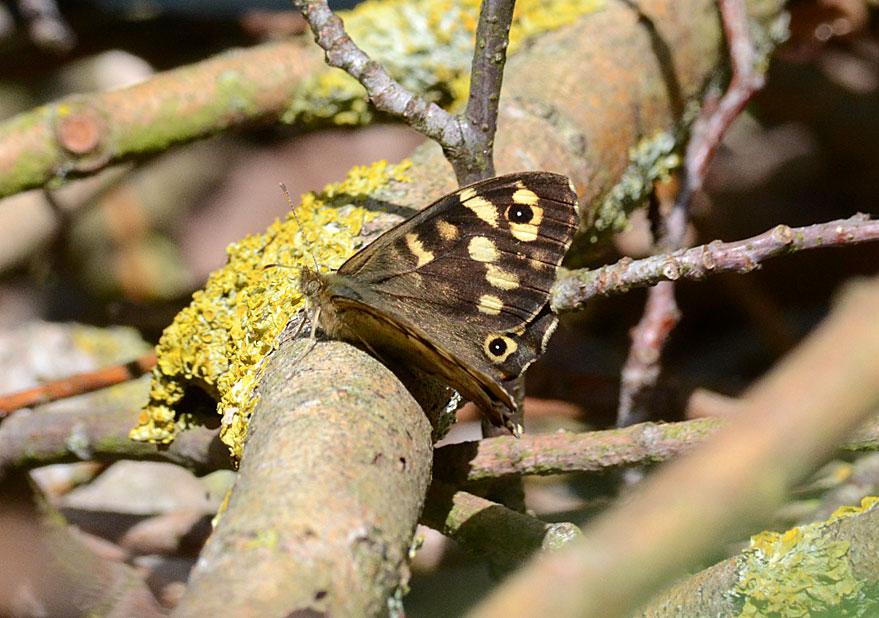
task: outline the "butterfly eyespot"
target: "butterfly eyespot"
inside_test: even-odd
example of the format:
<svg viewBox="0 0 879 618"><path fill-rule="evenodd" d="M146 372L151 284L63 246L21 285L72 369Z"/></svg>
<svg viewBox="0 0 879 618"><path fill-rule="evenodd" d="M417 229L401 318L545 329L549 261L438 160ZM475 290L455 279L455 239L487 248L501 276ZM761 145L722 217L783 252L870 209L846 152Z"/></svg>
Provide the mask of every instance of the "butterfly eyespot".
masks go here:
<svg viewBox="0 0 879 618"><path fill-rule="evenodd" d="M493 356L499 356L503 354L506 350L507 346L503 339L500 338L496 338L489 342L489 350Z"/></svg>
<svg viewBox="0 0 879 618"><path fill-rule="evenodd" d="M487 356L495 363L503 363L512 354L518 349L518 345L514 339L503 335L495 334L489 334L484 343L484 350Z"/></svg>
<svg viewBox="0 0 879 618"><path fill-rule="evenodd" d="M508 220L517 224L525 224L530 222L534 218L534 213L530 206L526 204L513 204L508 208L507 215Z"/></svg>

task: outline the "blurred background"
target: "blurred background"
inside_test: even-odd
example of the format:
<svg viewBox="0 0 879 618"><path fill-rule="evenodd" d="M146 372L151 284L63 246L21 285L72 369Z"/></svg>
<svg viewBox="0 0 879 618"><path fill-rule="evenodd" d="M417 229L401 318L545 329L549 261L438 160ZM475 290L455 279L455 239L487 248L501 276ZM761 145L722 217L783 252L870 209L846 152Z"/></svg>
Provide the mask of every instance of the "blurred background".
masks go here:
<svg viewBox="0 0 879 618"><path fill-rule="evenodd" d="M277 183L286 182L292 197L341 179L353 165L404 158L422 139L405 126L383 125L355 131L335 130L299 135L293 126L253 127L171 150L158 157L110 169L52 191L35 190L0 200L0 394L31 386L35 379L56 379L83 369L65 363L42 370L14 371L33 356L22 350L58 324L129 327L151 344L211 272L224 264L226 244L260 232L289 209ZM711 168L705 191L694 202L690 244L736 240L759 234L781 223L797 227L866 212L879 215L879 6L863 0L791 1L791 39L774 55L766 88L733 127ZM0 120L70 94L117 88L236 47L245 47L304 31L304 22L281 1L80 1L21 0L0 2ZM825 315L834 292L848 278L877 272L879 244L807 252L768 261L762 269L746 276L726 275L677 286L683 318L667 348L656 411L661 420L684 419L695 388L733 397L770 367ZM228 487L231 472L199 478L167 464L122 463L107 467L83 464L39 470L35 475L42 489L96 551L140 568L163 603L172 604L209 529L209 521ZM628 332L641 316L645 292L637 290L620 297L595 300L585 311L565 318L545 357L529 371L528 431L581 430L611 426L616 413L620 369L628 351ZM405 602L410 617L456 615L493 585L498 570L425 529L425 544L415 558L412 589ZM527 480L527 504L540 516L552 521L580 521L612 499L621 486L617 477L576 475ZM832 463L778 518L779 527L821 516L832 504L866 495L879 486L879 461L869 457ZM648 254L651 228L643 213L636 213L629 230L604 249L597 264ZM476 414L466 408L448 440L473 439L479 434ZM171 550L143 540L162 533L177 537Z"/></svg>

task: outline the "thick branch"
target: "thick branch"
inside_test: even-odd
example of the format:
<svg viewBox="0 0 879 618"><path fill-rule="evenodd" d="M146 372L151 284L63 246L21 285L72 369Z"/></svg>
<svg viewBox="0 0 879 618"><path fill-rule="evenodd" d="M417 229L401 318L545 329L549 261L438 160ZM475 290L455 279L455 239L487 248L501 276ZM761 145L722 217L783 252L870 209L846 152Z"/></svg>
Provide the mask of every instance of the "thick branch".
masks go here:
<svg viewBox="0 0 879 618"><path fill-rule="evenodd" d="M656 597L637 614L641 618L669 618L689 616L773 615L777 609L801 615L870 615L868 608L876 605L875 595L862 596L856 592L859 588L874 589L879 583L879 537L876 532L879 525L879 506L873 504L862 511L801 527L783 535L758 537L756 546L685 579ZM749 586L760 595L752 598L746 593ZM803 576L810 577L812 585L802 586ZM748 603L748 613L742 611L743 602Z"/></svg>
<svg viewBox="0 0 879 618"><path fill-rule="evenodd" d="M360 351L341 343L320 343L301 359L289 344L272 355L263 374L260 399L252 419L236 485L229 496L228 506L191 576L189 590L176 611L176 616L285 616L318 612L334 616L381 616L388 596L407 579L407 554L429 481L431 461L431 427L421 408L387 369Z"/></svg>
<svg viewBox="0 0 879 618"><path fill-rule="evenodd" d="M570 272L553 286L552 307L558 313L577 310L593 297L623 293L634 287L646 287L662 281L676 281L680 279L699 280L713 274L733 272L746 273L758 268L763 261L774 257L808 249L844 246L879 240L879 221L864 214L856 214L852 218L797 228L780 225L760 235L744 240L727 243L717 241L689 249L637 260L624 259L614 264L594 270L583 269Z"/></svg>

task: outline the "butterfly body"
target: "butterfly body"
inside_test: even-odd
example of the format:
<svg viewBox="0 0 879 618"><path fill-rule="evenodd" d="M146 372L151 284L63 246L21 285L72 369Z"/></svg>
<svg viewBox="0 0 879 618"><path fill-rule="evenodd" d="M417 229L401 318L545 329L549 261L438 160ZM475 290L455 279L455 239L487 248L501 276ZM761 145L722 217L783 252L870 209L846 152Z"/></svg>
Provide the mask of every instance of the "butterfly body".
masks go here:
<svg viewBox="0 0 879 618"><path fill-rule="evenodd" d="M380 355L412 364L446 382L478 406L493 424L507 427L518 436L522 429L512 418L520 405L522 372L541 354L558 322L548 307L548 295L558 268L576 230L579 219L575 194L566 177L545 172L525 172L486 180L451 193L384 234L344 263L336 273L303 272L303 287L312 305L319 308L319 326L331 338L346 341Z"/></svg>

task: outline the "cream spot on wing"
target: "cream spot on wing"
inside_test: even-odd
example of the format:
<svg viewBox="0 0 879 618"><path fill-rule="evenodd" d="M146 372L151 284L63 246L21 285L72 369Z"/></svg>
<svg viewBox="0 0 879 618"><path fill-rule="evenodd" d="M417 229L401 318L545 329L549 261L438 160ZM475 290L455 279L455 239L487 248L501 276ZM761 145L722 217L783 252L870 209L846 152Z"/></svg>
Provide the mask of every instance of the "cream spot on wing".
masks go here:
<svg viewBox="0 0 879 618"><path fill-rule="evenodd" d="M471 259L481 262L493 262L497 260L499 256L494 242L488 238L483 236L473 236L468 244L468 252Z"/></svg>
<svg viewBox="0 0 879 618"><path fill-rule="evenodd" d="M532 206L536 205L539 201L538 195L520 184L521 188L514 192L512 197L514 202L521 204L524 204Z"/></svg>
<svg viewBox="0 0 879 618"><path fill-rule="evenodd" d="M446 221L438 220L436 224L437 229L441 238L446 241L454 241L458 236L458 228L454 225Z"/></svg>
<svg viewBox="0 0 879 618"><path fill-rule="evenodd" d="M489 315L498 315L504 306L500 298L489 294L485 294L480 297L478 301L478 310Z"/></svg>
<svg viewBox="0 0 879 618"><path fill-rule="evenodd" d="M487 269L486 280L494 287L505 290L511 290L519 287L519 279L516 274L505 270L493 264L487 264Z"/></svg>
<svg viewBox="0 0 879 618"><path fill-rule="evenodd" d="M479 197L474 189L470 188L460 192L459 197L462 205L474 212L478 218L496 228L498 215L497 208L489 201L481 197Z"/></svg>
<svg viewBox="0 0 879 618"><path fill-rule="evenodd" d="M498 364L502 363L512 354L518 349L518 344L511 338L503 335L495 334L489 334L484 341L484 352L492 361Z"/></svg>
<svg viewBox="0 0 879 618"><path fill-rule="evenodd" d="M416 269L424 265L433 260L434 256L432 252L425 250L421 242L418 238L417 234L411 233L405 236L407 246L412 253L417 259Z"/></svg>
<svg viewBox="0 0 879 618"><path fill-rule="evenodd" d="M526 223L516 223L510 220L510 230L514 237L524 242L531 242L537 239L539 227L542 221L543 215L543 209L535 205L528 205L532 212L532 218ZM511 210L516 206L510 206Z"/></svg>
<svg viewBox="0 0 879 618"><path fill-rule="evenodd" d="M471 199L477 195L475 190L472 188L468 188L461 191L459 195L459 198L462 203L466 201Z"/></svg>

